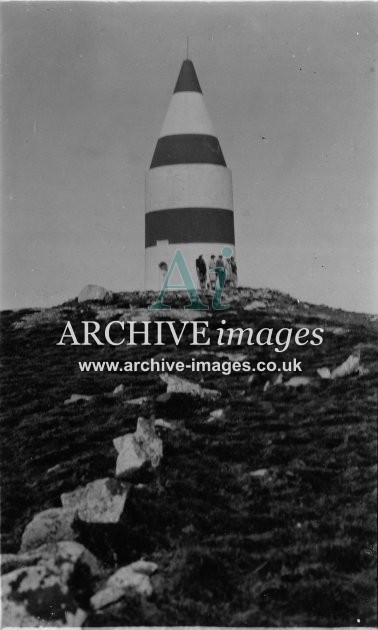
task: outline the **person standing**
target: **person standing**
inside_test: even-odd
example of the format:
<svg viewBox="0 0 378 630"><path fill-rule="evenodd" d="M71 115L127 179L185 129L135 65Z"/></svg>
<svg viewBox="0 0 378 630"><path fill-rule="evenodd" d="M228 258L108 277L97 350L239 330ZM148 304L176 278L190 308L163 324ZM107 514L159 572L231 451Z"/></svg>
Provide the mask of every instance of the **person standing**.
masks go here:
<svg viewBox="0 0 378 630"><path fill-rule="evenodd" d="M238 284L237 271L237 265L234 256L231 256L230 260L231 274L231 282L233 287L236 288L237 288Z"/></svg>
<svg viewBox="0 0 378 630"><path fill-rule="evenodd" d="M199 285L202 291L205 291L206 289L207 270L206 263L204 259L202 253L196 260L196 270L199 283Z"/></svg>
<svg viewBox="0 0 378 630"><path fill-rule="evenodd" d="M216 266L216 259L214 254L212 254L208 263L209 277L210 288L213 290L215 289L216 281L216 274L215 270Z"/></svg>
<svg viewBox="0 0 378 630"><path fill-rule="evenodd" d="M225 268L225 264L223 258L224 257L220 254L217 259L216 262L216 267L220 267Z"/></svg>
<svg viewBox="0 0 378 630"><path fill-rule="evenodd" d="M225 283L226 287L230 287L232 278L231 277L231 263L230 258L226 258L225 263L226 275L226 279Z"/></svg>

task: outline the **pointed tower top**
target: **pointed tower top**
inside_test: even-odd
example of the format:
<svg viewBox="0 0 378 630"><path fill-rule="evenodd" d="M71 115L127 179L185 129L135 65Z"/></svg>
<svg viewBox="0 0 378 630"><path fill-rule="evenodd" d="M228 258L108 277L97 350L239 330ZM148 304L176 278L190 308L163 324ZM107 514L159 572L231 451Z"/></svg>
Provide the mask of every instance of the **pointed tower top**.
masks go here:
<svg viewBox="0 0 378 630"><path fill-rule="evenodd" d="M177 82L173 93L182 92L197 92L202 93L202 92L192 61L188 59L183 61Z"/></svg>

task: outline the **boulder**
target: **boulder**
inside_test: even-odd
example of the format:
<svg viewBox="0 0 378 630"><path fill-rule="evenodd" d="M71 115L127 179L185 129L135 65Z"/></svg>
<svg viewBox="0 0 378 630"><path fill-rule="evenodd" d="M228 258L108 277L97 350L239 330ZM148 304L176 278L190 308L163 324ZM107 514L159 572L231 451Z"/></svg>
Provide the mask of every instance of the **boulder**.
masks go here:
<svg viewBox="0 0 378 630"><path fill-rule="evenodd" d="M26 527L22 535L21 544L21 552L36 548L46 543L67 540L75 540L77 535L74 529L74 523L76 515L76 509L55 508L51 508L38 513Z"/></svg>
<svg viewBox="0 0 378 630"><path fill-rule="evenodd" d="M118 523L124 511L126 500L128 496L131 485L111 478L103 478L90 483L71 492L62 494L61 499L63 507L76 510L79 518L83 521L89 523Z"/></svg>
<svg viewBox="0 0 378 630"><path fill-rule="evenodd" d="M113 442L119 453L116 464L116 478L132 478L136 472L140 470L148 464L148 459L146 454L140 445L136 442L134 434L127 434L127 435L116 438ZM122 446L116 447L116 441L119 445L122 441Z"/></svg>
<svg viewBox="0 0 378 630"><path fill-rule="evenodd" d="M5 574L20 568L41 564L50 566L51 562L55 557L61 559L58 561L67 561L74 563L78 561L88 565L93 575L99 575L101 571L96 558L81 544L73 541L62 541L55 543L46 543L37 548L15 554L2 554L0 558L1 568L1 573Z"/></svg>
<svg viewBox="0 0 378 630"><path fill-rule="evenodd" d="M44 545L37 550L29 553L38 563L11 571L2 577L2 626L34 627L39 626L48 626L81 625L85 619L86 615L77 600L77 596L72 585L79 584L83 587L79 597L91 596L90 584L92 580L100 575L101 570L95 557L81 545L75 542L68 541Z"/></svg>
<svg viewBox="0 0 378 630"><path fill-rule="evenodd" d="M96 611L120 600L129 590L136 592L140 595L148 597L152 595L153 591L152 585L149 576L155 572L158 568L155 563L140 560L120 569L109 578L102 589L92 596L91 601L92 606Z"/></svg>
<svg viewBox="0 0 378 630"><path fill-rule="evenodd" d="M149 465L154 468L158 466L163 454L163 445L161 439L157 437L154 425L154 418L148 419L141 417L138 418L137 427L135 433L117 437L113 441L114 446L119 454L117 459L116 468L116 477L130 478L138 471L144 467Z"/></svg>
<svg viewBox="0 0 378 630"><path fill-rule="evenodd" d="M86 301L99 301L107 303L111 302L113 295L111 291L109 291L103 287L96 285L89 284L84 287L79 294L78 298L78 302L82 303Z"/></svg>
<svg viewBox="0 0 378 630"><path fill-rule="evenodd" d="M156 438L155 425L155 418L146 418L142 416L137 419L137 425L135 433L135 437L138 442L145 443L148 445Z"/></svg>
<svg viewBox="0 0 378 630"><path fill-rule="evenodd" d="M167 393L174 393L185 394L193 396L198 396L202 398L210 398L214 399L220 397L221 393L217 390L214 390L203 388L198 384L191 381L186 380L174 375L164 373L160 375L161 380L167 384Z"/></svg>

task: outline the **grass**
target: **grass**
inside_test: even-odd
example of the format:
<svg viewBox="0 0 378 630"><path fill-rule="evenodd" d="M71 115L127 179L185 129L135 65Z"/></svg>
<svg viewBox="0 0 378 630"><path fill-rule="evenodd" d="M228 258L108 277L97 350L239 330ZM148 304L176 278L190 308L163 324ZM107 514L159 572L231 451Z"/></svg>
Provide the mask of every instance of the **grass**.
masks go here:
<svg viewBox="0 0 378 630"><path fill-rule="evenodd" d="M141 486L134 486L122 524L111 527L82 525L81 540L110 568L145 556L159 564L152 598L147 602L131 596L86 620L88 626L157 625L296 626L338 626L373 625L376 621L375 586L376 527L375 520L377 377L377 324L367 316L302 304L276 292L269 292L266 311L245 312L242 307L247 298L240 297L227 316L227 326L280 327L301 324L324 325L326 332L321 347L291 346L282 358L303 360L304 374L314 376L318 367L340 365L357 345L362 348L362 360L370 373L332 381L313 380L306 388L290 389L280 386L263 391L264 377L249 385L247 375L183 374L223 393L220 402L179 397L164 404L155 399L166 390L157 374L80 373L77 360L142 360L156 353L179 359L194 350L188 345L157 347L56 347L67 318L78 328L83 319L96 319L96 305L64 304L46 321L21 324L33 311L2 312L2 492L1 551L17 552L24 527L38 511L60 505L60 494L97 478L114 475L116 454L111 439L135 428L137 417L142 414L180 420L177 430L164 433L164 458L157 476L140 478ZM244 352L251 361L278 359L271 347L212 347L215 359L218 351ZM148 305L145 295L123 294L109 309ZM69 405L62 404L72 393L97 394L94 401ZM226 418L208 424L209 411L224 406ZM122 382L126 390L120 398L103 397ZM211 331L218 327L224 314L208 313ZM129 399L148 395L148 401L140 408L126 404ZM251 472L266 468L266 476L254 477ZM344 334L330 332L337 326Z"/></svg>

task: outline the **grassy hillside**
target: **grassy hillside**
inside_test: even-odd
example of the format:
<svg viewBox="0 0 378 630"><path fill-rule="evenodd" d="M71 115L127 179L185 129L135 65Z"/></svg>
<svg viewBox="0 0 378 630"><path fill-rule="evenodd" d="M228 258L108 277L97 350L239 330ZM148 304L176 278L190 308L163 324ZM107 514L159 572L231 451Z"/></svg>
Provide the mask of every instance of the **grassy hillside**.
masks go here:
<svg viewBox="0 0 378 630"><path fill-rule="evenodd" d="M114 474L116 453L111 439L135 428L138 415L154 416L171 421L176 430L164 432L164 459L157 475L142 477L133 489L123 524L101 533L93 526L82 527L81 541L110 567L145 557L160 565L152 598L146 603L132 597L88 618L87 626L125 625L326 626L362 626L376 623L375 590L376 530L375 525L376 485L377 356L378 322L373 317L301 303L277 292L240 290L226 313L199 313L199 319L209 319L213 331L224 316L232 327L323 327L326 333L320 347L291 345L283 358L302 360L303 374L314 377L308 385L292 389L281 385L264 388L267 377L261 375L251 382L247 374L184 373L180 375L222 392L218 401L177 396L166 402L156 400L167 389L158 374L80 373L77 360L138 360L156 355L185 360L195 352L188 337L177 347L171 343L165 347L57 346L67 319L80 331L82 320L144 319L145 311L137 312L153 301L144 294L117 294L110 305L68 303L45 311L27 310L2 313L1 441L2 445L1 538L3 552L17 552L24 527L38 511L60 505L60 494L92 480ZM338 366L358 347L366 374L324 381L316 375L316 368ZM272 346L218 347L213 343L200 358L216 359L220 352L241 353L250 361L278 359ZM72 393L96 394L92 401L63 405ZM224 416L208 423L210 411L224 407ZM120 384L126 385L122 395L114 398L105 396ZM265 303L250 312L243 308L254 299ZM147 396L142 406L128 404L129 399ZM169 312L160 312L159 319L169 319Z"/></svg>

